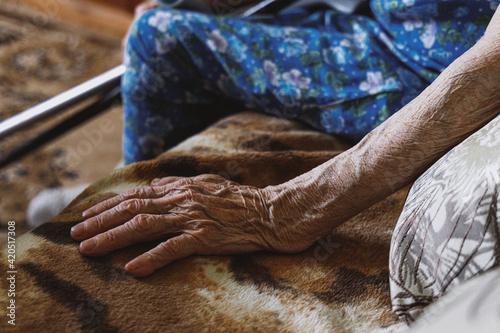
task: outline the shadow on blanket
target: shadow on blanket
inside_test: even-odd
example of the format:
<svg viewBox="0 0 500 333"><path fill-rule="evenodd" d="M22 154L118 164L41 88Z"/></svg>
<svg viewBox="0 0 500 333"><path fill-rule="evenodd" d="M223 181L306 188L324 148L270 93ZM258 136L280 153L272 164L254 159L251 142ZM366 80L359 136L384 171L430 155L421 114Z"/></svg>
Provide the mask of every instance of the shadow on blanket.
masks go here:
<svg viewBox="0 0 500 333"><path fill-rule="evenodd" d="M293 255L268 253L234 256L195 256L175 262L144 279L135 279L124 272L123 265L137 255L151 248L153 244L141 244L117 251L100 258L85 258L78 252L78 244L69 237L70 228L82 220L81 212L95 203L137 186L147 186L152 179L171 175L192 176L204 173L217 173L241 183L261 187L282 182L309 170L349 147L336 138L312 131L303 125L258 114L247 112L223 119L200 134L189 139L160 156L157 160L139 163L120 169L90 186L55 218L17 239L16 278L16 330L25 332L42 330L62 332L209 331L345 332L391 331L403 328L390 308L388 261L391 234L403 206L407 190L402 190L355 217L323 238L306 251ZM6 322L8 280L2 279L0 297L0 331L6 332L14 328ZM0 260L1 271L8 271L5 249Z"/></svg>

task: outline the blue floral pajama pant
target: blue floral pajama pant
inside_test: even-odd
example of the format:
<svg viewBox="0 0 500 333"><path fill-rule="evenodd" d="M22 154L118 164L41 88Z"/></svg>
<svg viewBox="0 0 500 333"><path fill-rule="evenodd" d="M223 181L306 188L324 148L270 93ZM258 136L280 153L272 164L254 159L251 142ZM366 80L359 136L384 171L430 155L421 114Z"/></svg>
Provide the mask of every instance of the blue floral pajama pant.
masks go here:
<svg viewBox="0 0 500 333"><path fill-rule="evenodd" d="M438 76L441 71L476 42L482 35L500 0L370 0L371 15L344 14L330 9L309 10L303 9L289 10L273 16L256 16L248 18L223 18L180 10L151 10L135 22L132 28L125 56L127 70L122 82L125 119L123 152L126 164L152 158L224 116L245 109L251 109L302 121L323 132L360 139L415 97Z"/></svg>

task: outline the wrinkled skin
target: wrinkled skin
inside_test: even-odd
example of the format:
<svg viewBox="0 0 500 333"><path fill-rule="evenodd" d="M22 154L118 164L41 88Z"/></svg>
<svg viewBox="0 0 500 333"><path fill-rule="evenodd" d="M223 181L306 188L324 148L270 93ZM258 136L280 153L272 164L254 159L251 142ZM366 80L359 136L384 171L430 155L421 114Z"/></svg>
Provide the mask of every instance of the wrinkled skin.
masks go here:
<svg viewBox="0 0 500 333"><path fill-rule="evenodd" d="M160 239L177 234L150 251L128 263L125 270L136 276L147 276L155 270L175 260L194 254L208 254L246 253L264 249L273 251L294 252L308 248L315 238L303 238L301 233L292 233L283 225L271 223L267 201L266 190L240 185L217 175L202 175L191 178L167 177L153 182L151 187L133 189L99 204L84 212L84 216L87 220L72 230L72 236L78 240L94 237L83 242L80 248L82 253L95 256L107 254L111 251L139 242Z"/></svg>
<svg viewBox="0 0 500 333"><path fill-rule="evenodd" d="M80 250L83 255L98 256L134 243L174 236L128 263L125 268L131 275L144 277L175 260L194 254L234 254L265 250L290 253L302 251L330 230L413 180L448 150L485 124L500 112L500 11L497 10L483 38L472 48L453 63L419 96L363 139L358 145L312 170L283 184L262 189L240 185L215 175L203 175L191 178L168 177L152 183L150 187L132 190L97 205L83 213L86 220L73 228L71 234L74 239L81 241Z"/></svg>

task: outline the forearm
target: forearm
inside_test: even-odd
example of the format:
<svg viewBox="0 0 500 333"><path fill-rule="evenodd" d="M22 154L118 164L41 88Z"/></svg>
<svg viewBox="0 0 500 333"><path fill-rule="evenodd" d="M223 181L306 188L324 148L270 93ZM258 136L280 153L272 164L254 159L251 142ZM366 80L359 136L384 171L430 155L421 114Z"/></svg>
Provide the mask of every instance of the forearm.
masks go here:
<svg viewBox="0 0 500 333"><path fill-rule="evenodd" d="M419 96L380 126L369 134L356 146L335 158L300 176L276 188L278 194L271 203L271 217L279 215L298 227L313 231L318 237L400 188L410 183L428 167L452 147L485 124L500 112L500 47L495 43L483 40L452 64ZM306 211L299 218L295 213L300 211Z"/></svg>

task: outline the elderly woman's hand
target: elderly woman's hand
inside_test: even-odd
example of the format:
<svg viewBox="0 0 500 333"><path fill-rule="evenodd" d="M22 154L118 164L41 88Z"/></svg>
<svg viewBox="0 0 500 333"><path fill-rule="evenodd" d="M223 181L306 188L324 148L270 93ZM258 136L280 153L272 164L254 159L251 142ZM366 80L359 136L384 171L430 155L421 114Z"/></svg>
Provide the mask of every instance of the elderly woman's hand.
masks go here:
<svg viewBox="0 0 500 333"><path fill-rule="evenodd" d="M191 178L168 177L152 183L151 187L134 189L98 204L83 213L85 221L72 228L71 234L74 239L81 241L80 250L84 255L99 256L135 243L159 239L166 240L154 248L129 262L125 268L131 274L138 277L146 276L175 260L194 254L228 254L247 253L259 250L269 250L283 252L296 252L306 249L318 238L303 228L296 228L299 220L291 221L272 214L283 208L274 206L282 201L279 193L270 188L260 189L249 186L243 186L216 175L202 175ZM286 215L300 216L289 211Z"/></svg>

